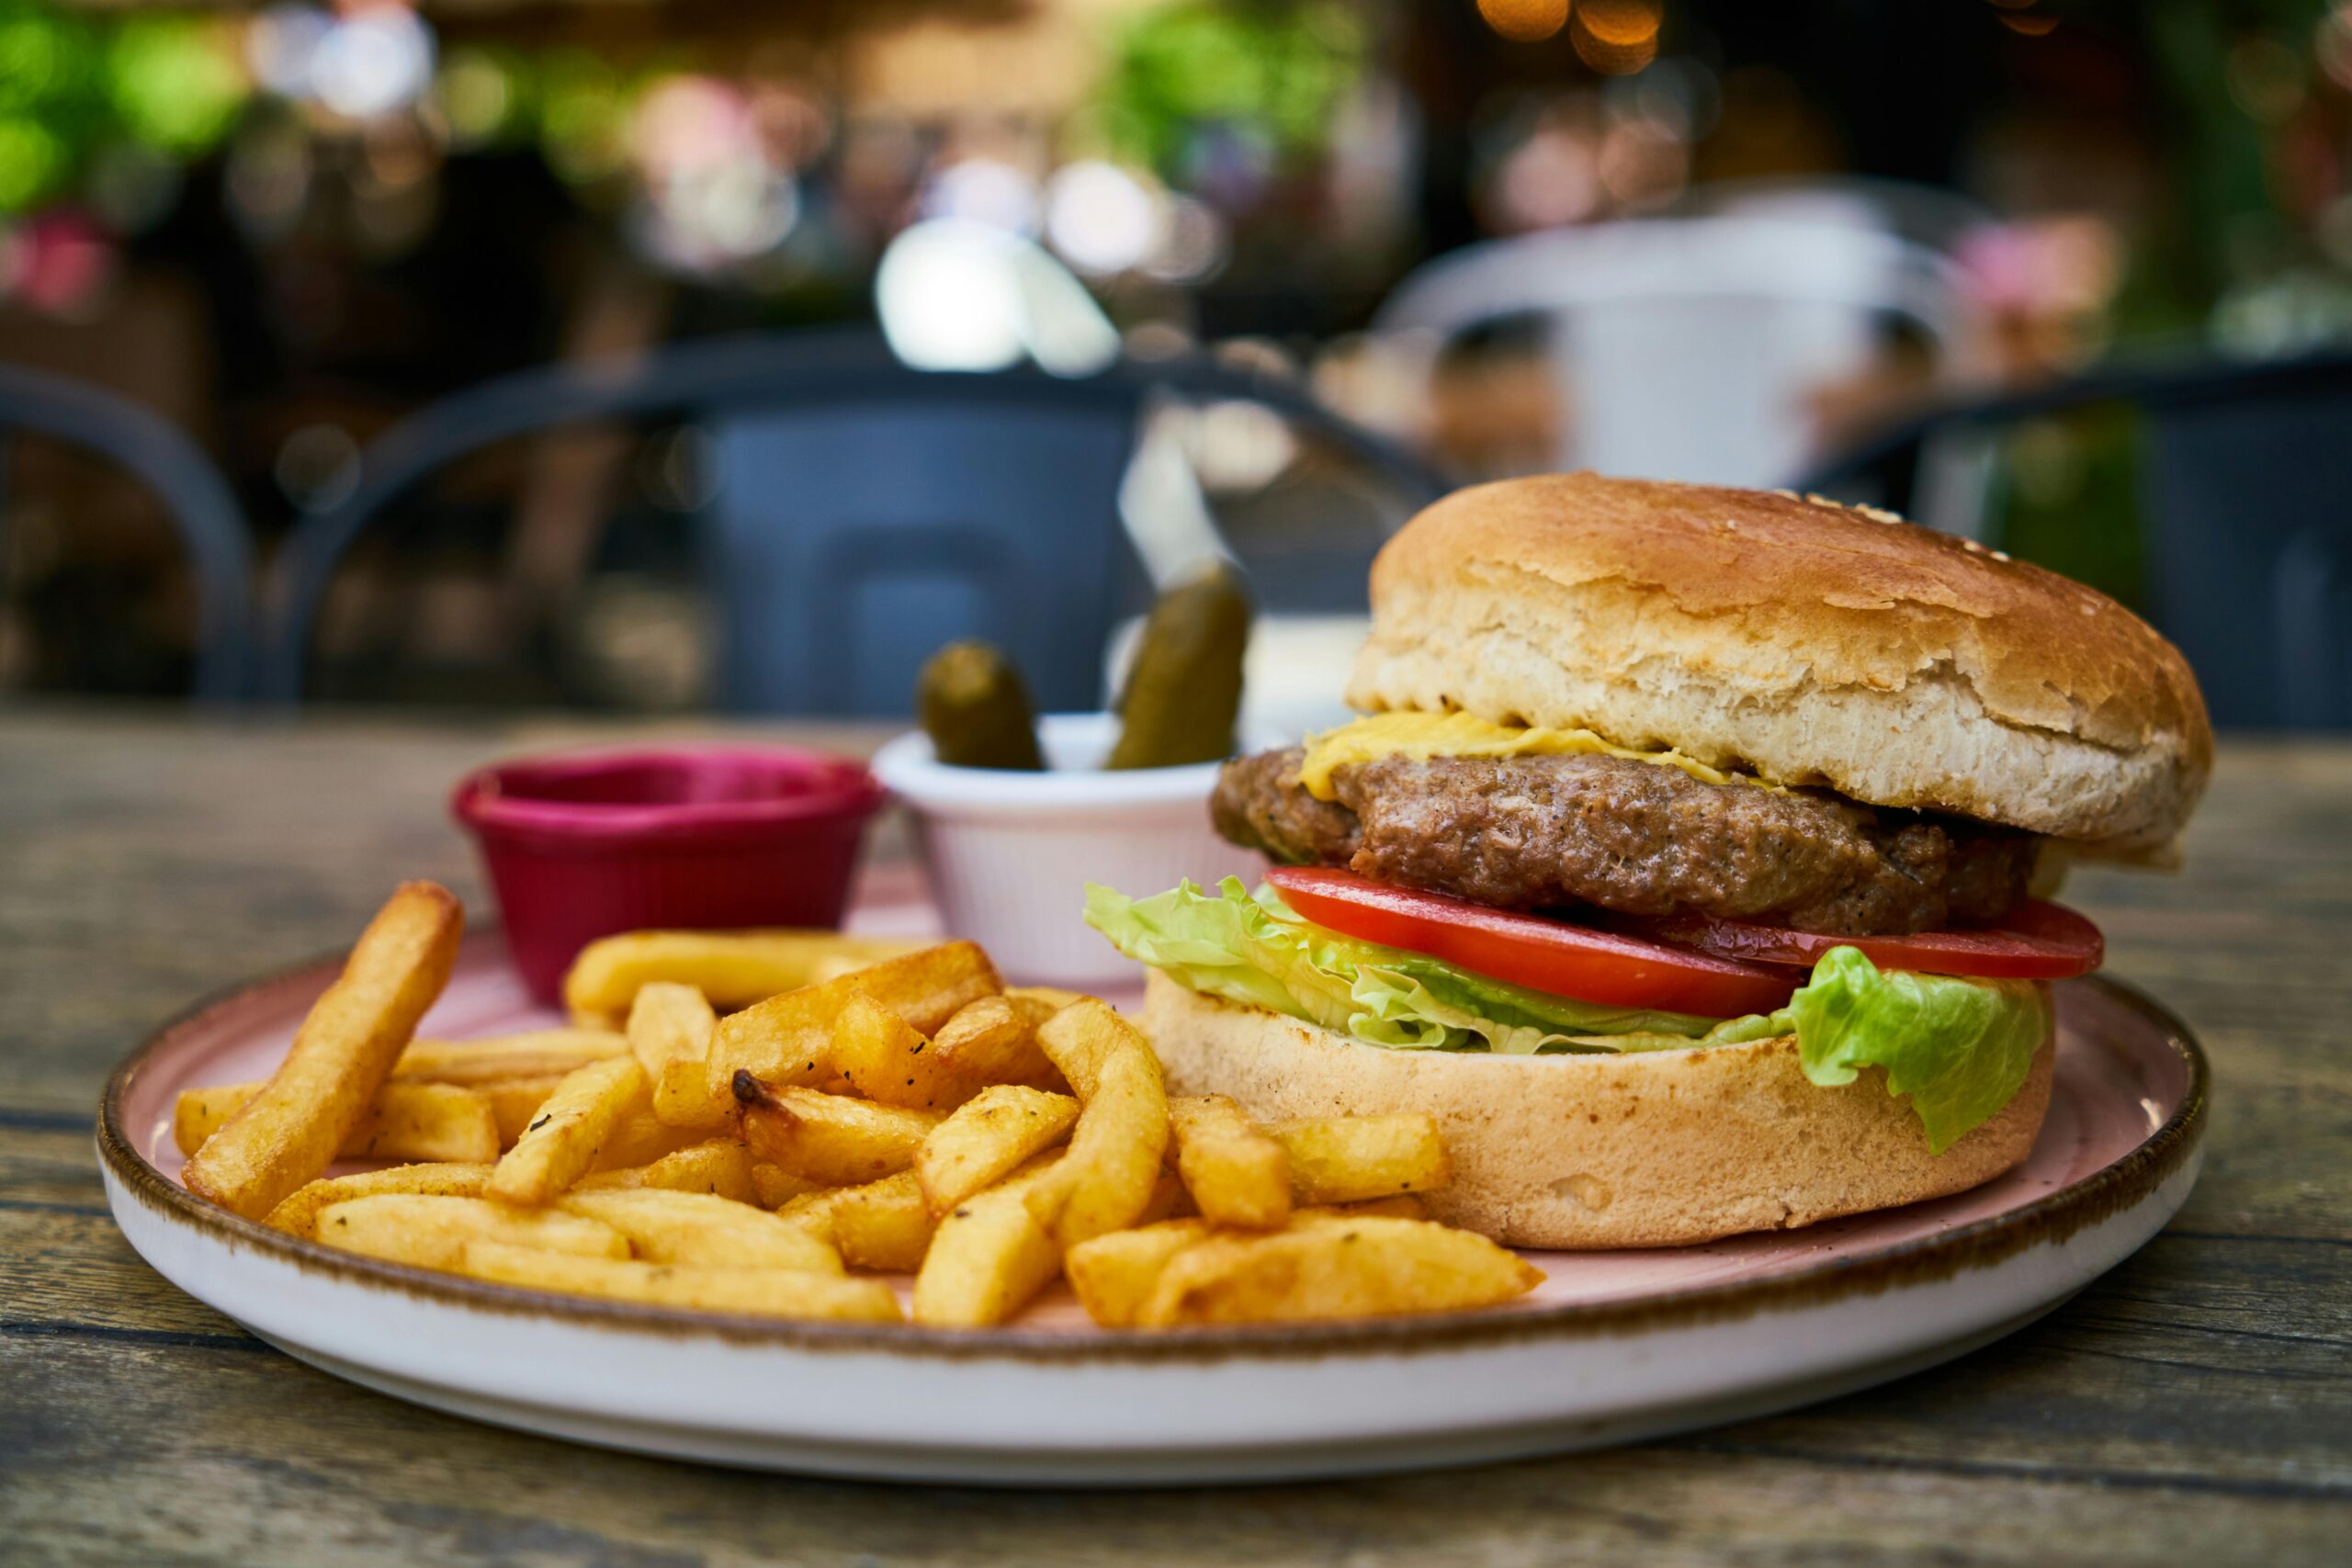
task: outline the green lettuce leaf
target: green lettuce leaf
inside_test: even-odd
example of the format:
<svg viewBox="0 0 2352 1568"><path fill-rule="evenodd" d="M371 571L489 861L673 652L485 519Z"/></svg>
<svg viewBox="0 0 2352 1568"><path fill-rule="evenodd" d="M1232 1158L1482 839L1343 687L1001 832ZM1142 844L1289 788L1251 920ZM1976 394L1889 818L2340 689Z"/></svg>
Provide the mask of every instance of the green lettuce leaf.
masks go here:
<svg viewBox="0 0 2352 1568"><path fill-rule="evenodd" d="M1879 970L1857 949L1835 948L1819 961L1809 981L1776 1013L1729 1020L1603 1007L1507 984L1427 956L1349 938L1302 919L1267 886L1252 896L1237 878L1227 878L1215 897L1190 884L1141 901L1090 885L1085 919L1124 953L1197 990L1305 1020L1369 1044L1407 1049L1615 1052L1730 1044L1795 1032L1807 1078L1827 1088L1849 1083L1867 1066L1885 1068L1890 1092L1908 1098L1937 1153L1998 1111L2017 1092L2050 1025L2048 992L2032 982L1970 979Z"/></svg>
<svg viewBox="0 0 2352 1568"><path fill-rule="evenodd" d="M1128 956L1162 970L1193 989L1299 1018L1371 1044L1410 1049L1488 1050L1504 1054L1686 1045L1714 1021L1685 1015L1602 1007L1512 986L1420 954L1354 940L1303 920L1267 886L1252 897L1238 878L1227 878L1216 897L1187 882L1170 892L1137 901L1099 886L1089 886L1085 919Z"/></svg>
<svg viewBox="0 0 2352 1568"><path fill-rule="evenodd" d="M2051 1021L2048 989L2031 981L1961 978L1900 971L1881 972L1856 948L1837 948L1821 957L1809 982L1774 1019L1788 1019L1797 1034L1802 1065L1810 1081L1827 1087L1850 1083L1862 1066L1884 1067L1890 1092L1909 1099L1937 1154L2000 1111L2023 1086L2034 1054L2048 1035Z"/></svg>

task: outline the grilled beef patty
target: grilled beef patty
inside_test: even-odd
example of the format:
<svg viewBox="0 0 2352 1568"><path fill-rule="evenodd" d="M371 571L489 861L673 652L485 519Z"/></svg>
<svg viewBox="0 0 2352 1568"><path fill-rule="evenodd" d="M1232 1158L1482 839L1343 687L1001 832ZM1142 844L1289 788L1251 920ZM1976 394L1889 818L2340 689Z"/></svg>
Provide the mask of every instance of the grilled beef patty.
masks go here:
<svg viewBox="0 0 2352 1568"><path fill-rule="evenodd" d="M1521 910L1587 904L1637 916L1697 912L1839 935L1894 934L1998 920L2023 897L2037 847L2032 835L1915 812L1872 808L1834 795L1706 784L1671 767L1601 756L1386 759L1334 771L1335 802L1315 800L1296 780L1304 751L1295 749L1235 760L1224 766L1212 807L1223 836L1286 863L1341 865L1370 878Z"/></svg>

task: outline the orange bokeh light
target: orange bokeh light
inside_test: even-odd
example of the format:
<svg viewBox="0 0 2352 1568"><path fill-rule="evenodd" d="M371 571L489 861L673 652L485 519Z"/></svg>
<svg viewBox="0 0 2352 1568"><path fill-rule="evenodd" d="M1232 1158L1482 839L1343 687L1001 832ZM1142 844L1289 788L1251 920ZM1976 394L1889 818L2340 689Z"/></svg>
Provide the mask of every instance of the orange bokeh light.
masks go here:
<svg viewBox="0 0 2352 1568"><path fill-rule="evenodd" d="M1663 8L1653 0L1585 0L1574 7L1573 42L1580 58L1595 70L1612 74L1628 74L1640 71L1657 57Z"/></svg>
<svg viewBox="0 0 2352 1568"><path fill-rule="evenodd" d="M1567 21L1571 0L1476 0L1480 15L1496 32L1510 40L1523 42L1539 41L1555 35Z"/></svg>

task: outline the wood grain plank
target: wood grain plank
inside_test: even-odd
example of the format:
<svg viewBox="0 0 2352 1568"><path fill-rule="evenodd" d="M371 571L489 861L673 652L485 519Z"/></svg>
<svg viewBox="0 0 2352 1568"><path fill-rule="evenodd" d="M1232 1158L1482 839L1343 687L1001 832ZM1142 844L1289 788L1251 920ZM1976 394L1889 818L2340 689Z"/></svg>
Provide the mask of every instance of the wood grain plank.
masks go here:
<svg viewBox="0 0 2352 1568"><path fill-rule="evenodd" d="M242 1328L164 1280L138 1257L103 1208L70 1208L0 1202L0 1317L26 1331L59 1336L84 1328L107 1335L141 1331L248 1338Z"/></svg>
<svg viewBox="0 0 2352 1568"><path fill-rule="evenodd" d="M0 1205L30 1203L96 1209L103 1206L104 1199L88 1118L81 1116L13 1116L0 1110Z"/></svg>
<svg viewBox="0 0 2352 1568"><path fill-rule="evenodd" d="M1174 1563L1494 1565L1576 1558L1671 1566L1726 1560L1785 1565L1916 1551L1931 1538L1936 1562L1985 1564L2210 1561L2320 1562L2341 1542L2347 1505L2339 1495L2298 1486L2119 1484L2098 1475L2021 1477L1994 1464L1935 1467L1880 1456L1836 1465L1743 1448L1740 1427L1711 1448L1663 1446L1451 1472L1269 1489L1062 1495L840 1485L668 1464L504 1433L382 1399L276 1357L170 1347L40 1346L0 1337L0 1404L22 1415L0 1438L0 1529L33 1560L336 1564L405 1560L469 1566L525 1562L933 1565L1005 1562L1041 1565Z"/></svg>

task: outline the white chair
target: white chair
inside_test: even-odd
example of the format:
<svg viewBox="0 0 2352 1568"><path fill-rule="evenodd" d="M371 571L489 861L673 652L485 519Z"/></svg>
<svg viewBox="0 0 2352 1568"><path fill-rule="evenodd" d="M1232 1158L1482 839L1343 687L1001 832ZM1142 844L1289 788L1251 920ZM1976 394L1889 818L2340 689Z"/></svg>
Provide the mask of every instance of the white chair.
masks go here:
<svg viewBox="0 0 2352 1568"><path fill-rule="evenodd" d="M1554 231L1467 248L1438 258L1407 278L1376 316L1374 329L1436 348L1472 326L1530 312L1548 319L1551 366L1571 412L1554 454L1560 468L1595 468L1614 474L1744 485L1781 484L1815 454L1808 392L1868 367L1886 317L1908 322L1929 344L1940 367L1963 367L1975 337L1972 312L1955 265L1931 249L1860 224L1707 216L1631 220Z"/></svg>

